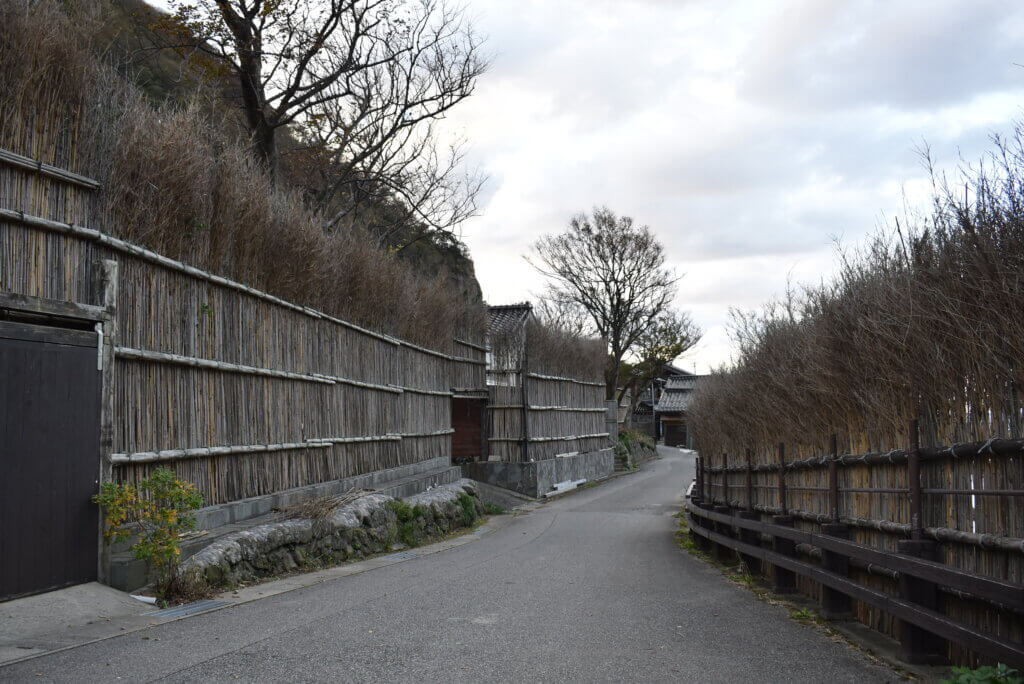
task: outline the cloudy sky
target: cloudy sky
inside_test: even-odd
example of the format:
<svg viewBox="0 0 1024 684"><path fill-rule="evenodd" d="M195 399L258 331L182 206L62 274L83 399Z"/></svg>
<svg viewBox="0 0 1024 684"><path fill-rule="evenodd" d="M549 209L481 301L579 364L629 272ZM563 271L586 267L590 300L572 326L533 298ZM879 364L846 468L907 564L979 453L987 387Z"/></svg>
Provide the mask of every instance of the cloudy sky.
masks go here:
<svg viewBox="0 0 1024 684"><path fill-rule="evenodd" d="M677 302L706 330L704 342L680 364L702 372L731 358L726 329L729 307L752 309L784 291L787 281L816 282L832 273L836 240L854 247L887 219L902 214L904 202L923 203L927 186L916 149L926 140L940 164L952 168L961 156L971 160L986 150L992 132L1007 132L1024 105L1024 57L1024 4L1009 0L770 1L680 0L467 0L468 7L493 56L493 64L475 95L455 110L447 123L471 139L472 161L490 175L480 216L463 227L486 298L492 303L518 302L542 291L543 283L523 258L538 235L562 230L572 215L601 204L650 226L665 244L671 266L684 275Z"/></svg>

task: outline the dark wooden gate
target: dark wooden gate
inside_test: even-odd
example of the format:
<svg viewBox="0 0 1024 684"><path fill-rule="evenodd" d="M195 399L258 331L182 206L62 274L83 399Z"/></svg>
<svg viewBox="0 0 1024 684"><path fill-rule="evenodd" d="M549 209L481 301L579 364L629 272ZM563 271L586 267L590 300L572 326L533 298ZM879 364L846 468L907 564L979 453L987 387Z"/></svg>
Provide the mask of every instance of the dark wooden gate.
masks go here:
<svg viewBox="0 0 1024 684"><path fill-rule="evenodd" d="M663 422L665 431L664 440L666 446L680 446L684 447L688 446L687 424L682 420L678 419L671 420L665 419Z"/></svg>
<svg viewBox="0 0 1024 684"><path fill-rule="evenodd" d="M97 576L98 512L90 497L98 490L101 380L95 332L0 321L0 600L94 580Z"/></svg>
<svg viewBox="0 0 1024 684"><path fill-rule="evenodd" d="M486 401L482 399L457 397L452 399L452 425L454 432L452 439L452 459L454 463L482 460L484 455L485 436L483 426L486 413Z"/></svg>

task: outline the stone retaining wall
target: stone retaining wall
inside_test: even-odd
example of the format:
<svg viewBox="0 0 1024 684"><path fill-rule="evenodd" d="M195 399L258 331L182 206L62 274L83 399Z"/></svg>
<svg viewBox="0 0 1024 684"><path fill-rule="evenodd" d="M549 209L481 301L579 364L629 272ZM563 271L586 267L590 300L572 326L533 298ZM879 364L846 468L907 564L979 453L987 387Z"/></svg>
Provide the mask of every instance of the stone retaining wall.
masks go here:
<svg viewBox="0 0 1024 684"><path fill-rule="evenodd" d="M335 510L329 517L321 519L292 519L261 525L226 536L200 551L182 563L182 572L202 580L212 587L221 587L287 573L305 567L331 565L393 550L399 538L399 521L394 498L378 493L370 493ZM440 486L405 499L406 505L417 508L418 516L407 523L415 526L417 538L437 537L472 522L484 512L472 481L461 480L455 483ZM472 519L468 520L459 495L471 496Z"/></svg>

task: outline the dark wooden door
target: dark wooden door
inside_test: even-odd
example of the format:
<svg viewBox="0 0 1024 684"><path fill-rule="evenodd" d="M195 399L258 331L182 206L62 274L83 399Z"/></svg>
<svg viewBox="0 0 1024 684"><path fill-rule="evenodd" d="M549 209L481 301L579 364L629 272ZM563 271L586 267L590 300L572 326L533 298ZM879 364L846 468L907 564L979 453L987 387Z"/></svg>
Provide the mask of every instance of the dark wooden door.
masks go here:
<svg viewBox="0 0 1024 684"><path fill-rule="evenodd" d="M90 497L98 490L101 374L97 367L97 333L0 321L0 600L94 580L97 574L98 512Z"/></svg>
<svg viewBox="0 0 1024 684"><path fill-rule="evenodd" d="M452 437L452 457L453 463L460 463L481 460L484 455L484 443L483 422L486 409L486 403L483 399L453 398L451 411L452 415L452 426L455 431Z"/></svg>
<svg viewBox="0 0 1024 684"><path fill-rule="evenodd" d="M687 427L685 423L679 422L669 422L667 419L664 423L665 435L664 441L666 446L687 446Z"/></svg>

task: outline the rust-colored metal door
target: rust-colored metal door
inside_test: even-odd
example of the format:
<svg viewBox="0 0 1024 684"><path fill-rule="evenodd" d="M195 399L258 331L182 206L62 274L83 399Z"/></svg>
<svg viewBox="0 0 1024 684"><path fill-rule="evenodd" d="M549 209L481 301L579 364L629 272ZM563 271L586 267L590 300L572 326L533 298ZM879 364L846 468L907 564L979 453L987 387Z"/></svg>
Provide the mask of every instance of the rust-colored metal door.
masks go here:
<svg viewBox="0 0 1024 684"><path fill-rule="evenodd" d="M0 321L0 601L97 579L98 511L91 498L98 488L99 460L101 373L98 369L97 334L93 332Z"/></svg>

